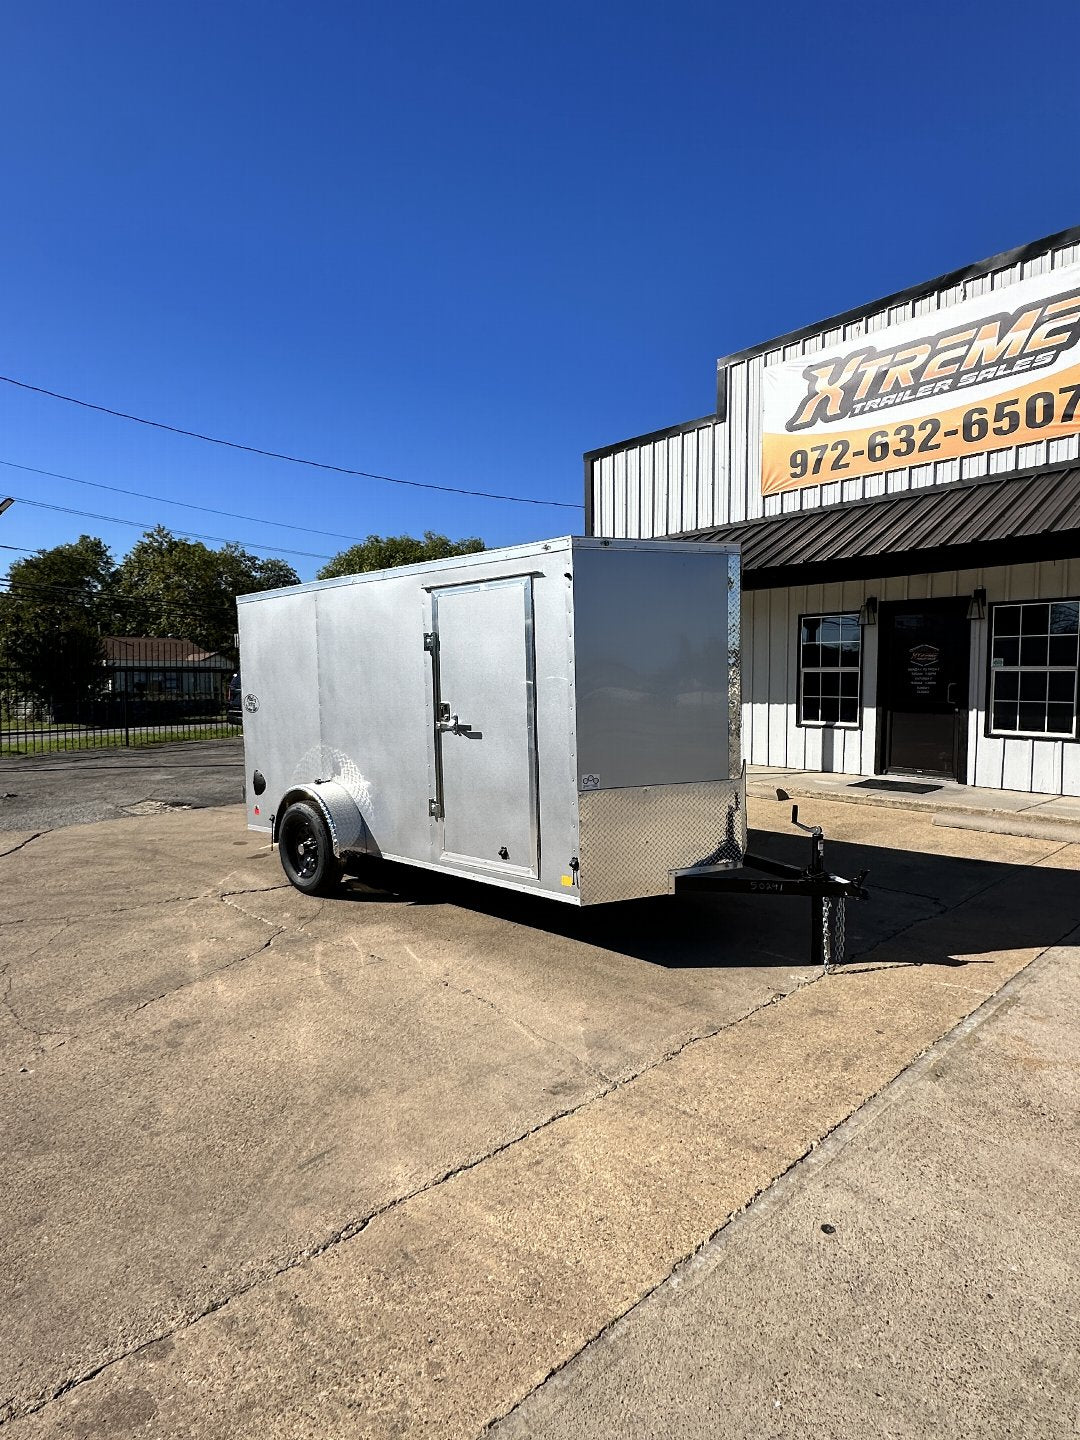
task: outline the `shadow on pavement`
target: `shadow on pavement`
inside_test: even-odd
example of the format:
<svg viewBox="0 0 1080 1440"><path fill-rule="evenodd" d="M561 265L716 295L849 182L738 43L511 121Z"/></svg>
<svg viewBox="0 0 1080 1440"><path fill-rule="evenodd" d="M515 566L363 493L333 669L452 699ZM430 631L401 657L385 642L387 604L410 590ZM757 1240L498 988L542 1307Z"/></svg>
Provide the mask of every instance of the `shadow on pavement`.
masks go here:
<svg viewBox="0 0 1080 1440"><path fill-rule="evenodd" d="M363 877L346 880L339 895L351 903L396 901L401 904L454 906L512 924L594 945L664 968L808 965L810 904L802 898L731 894L670 896L578 909L541 898L391 862L374 860L358 865ZM953 914L948 950L921 943L905 953L881 955L882 962L961 967L1003 950L1041 948L1057 943L1080 922L1080 891L1076 871L957 857L839 841L827 842L827 868L848 876L867 869L870 900L847 904L848 966L922 921ZM750 850L799 866L807 862L807 842L799 836L751 831Z"/></svg>

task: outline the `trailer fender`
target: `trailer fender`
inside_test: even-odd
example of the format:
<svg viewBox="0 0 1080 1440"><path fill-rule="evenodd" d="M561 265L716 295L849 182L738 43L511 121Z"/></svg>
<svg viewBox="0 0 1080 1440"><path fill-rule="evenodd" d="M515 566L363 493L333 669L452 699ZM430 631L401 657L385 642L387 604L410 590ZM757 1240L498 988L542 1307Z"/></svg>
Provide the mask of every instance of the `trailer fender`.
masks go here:
<svg viewBox="0 0 1080 1440"><path fill-rule="evenodd" d="M347 854L368 853L374 849L368 827L353 796L341 783L332 780L322 781L317 780L309 784L294 786L283 796L275 811L273 819L273 842L277 843L280 820L289 806L296 801L305 800L315 805L324 818L330 833L335 856L340 859Z"/></svg>

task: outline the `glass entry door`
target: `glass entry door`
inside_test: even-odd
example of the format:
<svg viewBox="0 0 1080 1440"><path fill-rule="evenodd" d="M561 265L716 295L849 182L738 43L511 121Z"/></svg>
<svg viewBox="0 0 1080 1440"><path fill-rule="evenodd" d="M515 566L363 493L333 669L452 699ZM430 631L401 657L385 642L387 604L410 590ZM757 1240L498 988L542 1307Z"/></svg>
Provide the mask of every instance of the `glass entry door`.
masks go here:
<svg viewBox="0 0 1080 1440"><path fill-rule="evenodd" d="M966 765L970 647L970 623L967 618L968 598L963 597L913 602L884 603L880 608L880 625L878 688L880 712L878 755L878 772L923 774L966 781Z"/></svg>

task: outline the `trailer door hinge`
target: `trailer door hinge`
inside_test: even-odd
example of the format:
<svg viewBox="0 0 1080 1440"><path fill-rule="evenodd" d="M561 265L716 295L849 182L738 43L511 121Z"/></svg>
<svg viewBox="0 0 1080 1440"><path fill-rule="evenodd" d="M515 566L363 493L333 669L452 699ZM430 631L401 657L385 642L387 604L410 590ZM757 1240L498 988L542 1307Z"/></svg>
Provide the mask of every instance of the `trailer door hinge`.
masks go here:
<svg viewBox="0 0 1080 1440"><path fill-rule="evenodd" d="M431 817L440 819L443 818L443 808L441 802L437 799L431 798L428 803L428 812Z"/></svg>
<svg viewBox="0 0 1080 1440"><path fill-rule="evenodd" d="M436 632L425 632L423 639L423 647L425 652L434 654L438 648L438 637Z"/></svg>

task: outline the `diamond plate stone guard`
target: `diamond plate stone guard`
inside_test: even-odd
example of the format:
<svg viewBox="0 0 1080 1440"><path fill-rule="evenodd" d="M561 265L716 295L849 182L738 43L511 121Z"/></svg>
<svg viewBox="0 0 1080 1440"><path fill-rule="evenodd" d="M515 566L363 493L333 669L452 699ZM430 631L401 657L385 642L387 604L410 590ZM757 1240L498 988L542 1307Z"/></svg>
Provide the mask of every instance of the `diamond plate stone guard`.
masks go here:
<svg viewBox="0 0 1080 1440"><path fill-rule="evenodd" d="M669 893L670 871L718 865L739 866L746 848L745 778L741 768L736 779L584 792L579 795L579 882L584 905Z"/></svg>

